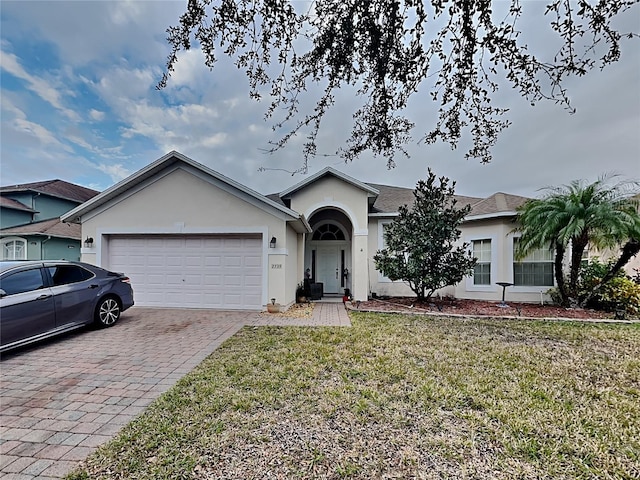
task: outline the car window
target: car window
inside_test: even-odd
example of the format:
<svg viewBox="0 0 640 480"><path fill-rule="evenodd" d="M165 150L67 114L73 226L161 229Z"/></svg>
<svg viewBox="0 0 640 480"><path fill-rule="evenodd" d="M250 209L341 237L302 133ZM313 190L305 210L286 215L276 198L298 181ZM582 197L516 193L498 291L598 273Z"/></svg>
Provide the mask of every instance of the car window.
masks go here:
<svg viewBox="0 0 640 480"><path fill-rule="evenodd" d="M10 295L32 291L44 288L44 282L40 268L27 270L9 274L1 279L0 280L0 288L5 291L7 295Z"/></svg>
<svg viewBox="0 0 640 480"><path fill-rule="evenodd" d="M90 279L95 275L93 273L81 267L73 265L61 265L55 266L46 267L53 281L53 286L57 286L75 283Z"/></svg>

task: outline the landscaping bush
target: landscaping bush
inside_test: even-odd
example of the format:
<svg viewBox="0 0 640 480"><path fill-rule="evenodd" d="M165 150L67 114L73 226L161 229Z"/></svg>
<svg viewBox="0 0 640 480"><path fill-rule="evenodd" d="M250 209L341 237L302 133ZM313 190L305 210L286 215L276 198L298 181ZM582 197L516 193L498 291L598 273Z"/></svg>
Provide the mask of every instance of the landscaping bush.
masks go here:
<svg viewBox="0 0 640 480"><path fill-rule="evenodd" d="M609 311L624 311L630 315L637 316L640 312L640 286L631 279L621 270L612 280L603 285L594 297L588 302L587 306L595 309ZM611 264L604 264L596 259L590 261L581 268L578 295L581 299L585 298L600 281L600 280L610 268Z"/></svg>
<svg viewBox="0 0 640 480"><path fill-rule="evenodd" d="M613 311L624 310L628 315L636 316L640 314L640 286L627 277L616 277L603 286L601 290L592 302L594 303L596 308L608 311Z"/></svg>

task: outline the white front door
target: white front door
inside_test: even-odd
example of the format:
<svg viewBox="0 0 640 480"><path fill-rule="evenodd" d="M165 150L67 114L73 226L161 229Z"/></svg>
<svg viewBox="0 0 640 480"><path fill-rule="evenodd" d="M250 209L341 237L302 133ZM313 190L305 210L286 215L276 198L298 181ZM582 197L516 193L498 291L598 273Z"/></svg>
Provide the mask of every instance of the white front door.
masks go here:
<svg viewBox="0 0 640 480"><path fill-rule="evenodd" d="M336 246L323 246L317 248L317 281L323 283L323 289L325 294L330 293L340 293L340 247Z"/></svg>

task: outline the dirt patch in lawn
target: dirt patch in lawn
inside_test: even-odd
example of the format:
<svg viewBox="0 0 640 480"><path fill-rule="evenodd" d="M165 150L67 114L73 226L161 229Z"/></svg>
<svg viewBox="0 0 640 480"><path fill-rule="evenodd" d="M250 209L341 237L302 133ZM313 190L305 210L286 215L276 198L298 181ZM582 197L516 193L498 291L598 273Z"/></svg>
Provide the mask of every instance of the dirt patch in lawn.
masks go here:
<svg viewBox="0 0 640 480"><path fill-rule="evenodd" d="M378 312L391 312L425 314L464 315L490 317L556 318L561 318L595 320L615 319L615 313L578 308L567 308L549 304L539 304L507 301L505 306L498 301L487 301L456 299L434 299L428 302L417 302L415 297L395 297L391 298L373 299L368 301L358 302L353 302L351 308L355 310Z"/></svg>

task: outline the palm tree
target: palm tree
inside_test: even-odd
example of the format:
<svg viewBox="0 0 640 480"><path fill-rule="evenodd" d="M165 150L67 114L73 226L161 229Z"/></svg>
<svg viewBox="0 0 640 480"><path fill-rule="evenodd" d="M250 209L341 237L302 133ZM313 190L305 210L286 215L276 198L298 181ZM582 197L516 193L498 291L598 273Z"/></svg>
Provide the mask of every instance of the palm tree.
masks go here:
<svg viewBox="0 0 640 480"><path fill-rule="evenodd" d="M548 192L543 198L530 200L518 209L518 219L520 226L516 230L522 233L516 253L516 258L522 258L535 249L548 247L555 250L554 266L556 283L563 302L566 306L578 304L577 290L580 267L584 251L589 244L599 249L614 248L624 244L620 257L603 280L607 281L615 275L640 249L640 218L637 202L631 198L630 191L639 185L635 182L621 182L610 186L608 182L611 177L603 176L593 183L585 185L583 181L575 181L560 187L547 188ZM568 283L565 281L563 269L564 255L570 250L569 274Z"/></svg>

